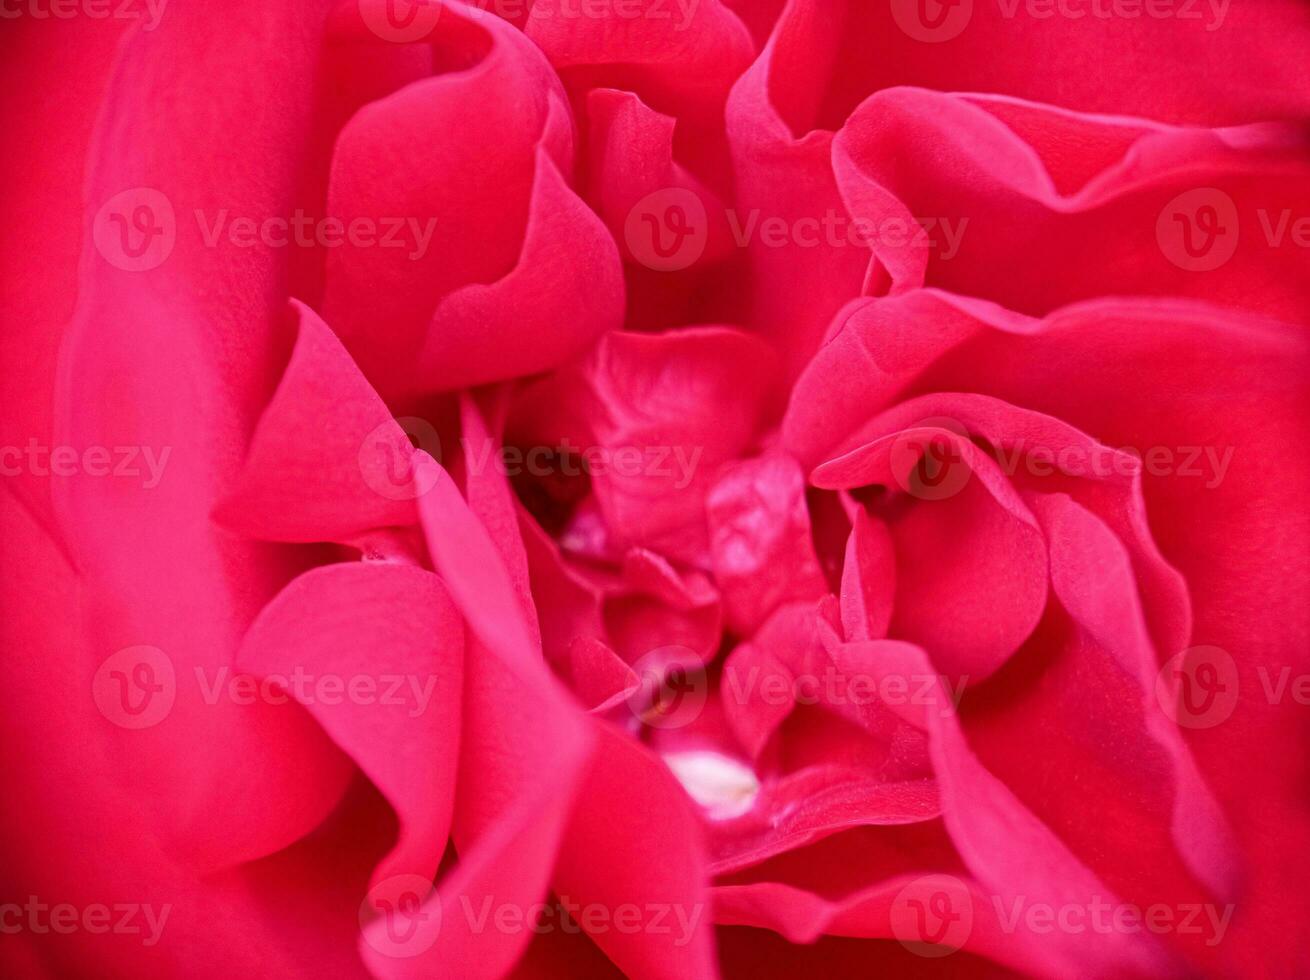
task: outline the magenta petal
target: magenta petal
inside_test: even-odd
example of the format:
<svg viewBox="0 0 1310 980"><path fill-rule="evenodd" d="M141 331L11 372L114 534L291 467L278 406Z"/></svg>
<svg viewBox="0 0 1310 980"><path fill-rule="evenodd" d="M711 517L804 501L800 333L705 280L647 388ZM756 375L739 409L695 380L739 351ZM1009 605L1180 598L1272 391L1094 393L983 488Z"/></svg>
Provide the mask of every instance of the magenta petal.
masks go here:
<svg viewBox="0 0 1310 980"><path fill-rule="evenodd" d="M815 841L854 827L899 825L934 820L941 815L936 783L930 779L891 782L841 764L821 764L797 771L762 787L753 812L738 819L713 835L716 875L723 875L760 863L776 855L807 846Z"/></svg>
<svg viewBox="0 0 1310 980"><path fill-rule="evenodd" d="M276 376L287 256L261 243L245 250L222 238L208 243L195 211L210 219L237 204L249 215L283 215L292 209L301 167L295 151L311 129L311 90L284 85L286 76L310 77L319 63L325 5L311 4L266 11L240 5L219 33L201 14L178 8L153 31L133 30L125 37L84 170L86 213L76 313L63 338L57 373L53 443L83 452L89 447L133 447L138 479L103 479L85 472L52 480L53 513L85 587L80 603L92 657L99 663L127 648L154 647L170 660L181 683L169 717L123 744L119 773L135 786L165 847L186 866L209 871L283 847L306 829L299 797L308 790L284 773L333 765L324 742L305 716L206 702L191 682L196 672L228 669L244 631L259 609L295 570L289 556L223 532L211 522L212 509L233 485L251 428ZM154 221L144 268L111 245L114 214ZM207 93L200 112L194 99L160 98L162 77L181 90ZM261 799L260 807L236 808L220 823L212 815L233 799ZM236 29L248 16L260 20L258 32ZM251 116L252 97L266 109Z"/></svg>
<svg viewBox="0 0 1310 980"><path fill-rule="evenodd" d="M487 399L490 411L486 411L473 394L466 391L459 400L463 444L462 475L469 509L489 534L509 576L512 589L534 648L541 647L537 613L530 587L528 557L519 529L520 523L518 508L506 478L495 466L487 466L485 462L501 451L500 435L489 427L487 415L493 416L495 428L499 429L502 404L494 392ZM439 472L435 467L428 467L429 474Z"/></svg>
<svg viewBox="0 0 1310 980"><path fill-rule="evenodd" d="M729 693L723 700L726 718L738 740L751 759L757 758L770 738L793 709L795 702L793 691L795 679L788 667L766 647L747 642L738 645L724 661L722 686Z"/></svg>
<svg viewBox="0 0 1310 980"><path fill-rule="evenodd" d="M446 583L475 635L502 658L525 669L534 648L530 627L511 577L495 544L485 528L472 513L447 472L434 461L420 454L415 463L416 471L432 482L432 490L420 499L419 509L434 565Z"/></svg>
<svg viewBox="0 0 1310 980"><path fill-rule="evenodd" d="M567 186L548 154L539 148L523 248L514 270L490 285L472 284L450 293L437 307L418 358L417 369L427 386L436 390L465 387L548 370L582 353L602 334L622 325L624 290L616 245L598 219Z"/></svg>
<svg viewBox="0 0 1310 980"><path fill-rule="evenodd" d="M869 516L862 507L855 512L845 554L841 584L841 610L843 627L848 641L885 638L891 620L896 586L896 569L893 539L885 523Z"/></svg>
<svg viewBox="0 0 1310 980"><path fill-rule="evenodd" d="M515 28L471 5L444 3L433 25L432 42L442 46L458 69L419 81L360 109L343 128L334 144L327 212L348 224L356 218L400 225L385 248L379 241L348 239L328 251L323 313L384 397L426 391L432 386L415 368L435 310L446 295L472 283L492 283L512 272L523 249L526 221L533 192L535 159L540 145L567 171L572 159L571 126L549 123L565 107L563 89L540 51Z"/></svg>
<svg viewBox="0 0 1310 980"><path fill-rule="evenodd" d="M926 425L879 438L816 469L813 479L819 487L848 487L877 482L917 499L888 525L896 556L896 593L890 632L934 650L935 660L949 676L975 683L992 674L1022 644L1038 623L1047 599L1046 547L1035 518L994 461L957 432ZM952 468L935 487L918 486L914 469L922 452L937 452L935 446L944 446ZM949 495L937 498L937 488Z"/></svg>
<svg viewBox="0 0 1310 980"><path fill-rule="evenodd" d="M609 527L623 542L649 547L690 563L700 559L705 540L704 503L716 469L748 446L761 419L772 374L772 358L766 346L746 333L723 327L696 327L654 335L619 333L605 337L584 370L591 407L590 424L595 442L607 452L591 469L593 486Z"/></svg>
<svg viewBox="0 0 1310 980"><path fill-rule="evenodd" d="M958 954L969 952L1007 966L1020 975L1041 975L1052 966L1032 943L1019 942L1005 927L984 887L974 880L921 868L921 874L900 874L840 897L826 896L779 882L756 882L716 886L716 918L720 923L750 925L774 929L793 944L812 943L824 935L898 939L912 951L889 968L906 970L923 962L917 950L927 949L947 963L943 976L997 976L996 966L985 969L975 966L987 961L969 959ZM914 902L928 902L940 895L947 895L951 914L967 911L967 932L960 926L958 938L948 929L936 951L920 942ZM869 966L875 954L889 954L902 947L883 942L855 958L861 967Z"/></svg>
<svg viewBox="0 0 1310 980"><path fill-rule="evenodd" d="M639 689L641 682L636 673L611 649L601 640L591 636L581 635L574 640L570 647L565 671L572 691L586 707L600 715L616 706Z"/></svg>
<svg viewBox="0 0 1310 980"><path fill-rule="evenodd" d="M432 480L432 490L420 498L419 509L432 558L466 620L475 645L467 662L463 735L453 836L461 856L459 865L424 906L429 931L412 957L393 961L378 953L370 938L384 944L384 925L377 921L366 934L365 959L387 974L406 976L465 976L475 966L496 976L509 968L533 934L477 927L479 911L506 905L524 911L545 897L556 852L579 780L592 750L593 736L582 714L546 669L513 578L498 547L444 469L424 455L418 456L417 470ZM483 511L499 514L485 484L469 489Z"/></svg>
<svg viewBox="0 0 1310 980"><path fill-rule="evenodd" d="M667 263L671 271L723 259L731 253L730 228L724 203L674 159L675 118L651 110L634 93L610 89L593 89L586 100L589 126L587 199L604 221L626 261L651 265L658 270ZM704 237L688 237L665 261L647 245L638 225L641 204L692 205L691 225L699 236L699 208L705 211Z"/></svg>
<svg viewBox="0 0 1310 980"><path fill-rule="evenodd" d="M510 970L534 934L527 929L497 929L494 917L504 907L522 916L546 899L558 847L591 746L590 734L573 725L561 725L549 708L533 712L534 694L495 661L493 652L475 645L469 663L455 828L460 862L421 906L412 932L402 932L398 943L382 916L365 925L359 953L376 976L403 978L502 976Z"/></svg>
<svg viewBox="0 0 1310 980"><path fill-rule="evenodd" d="M395 808L400 821L400 840L374 871L375 882L404 873L432 878L444 852L452 814L459 740L464 641L462 622L439 579L428 571L401 565L362 562L327 565L295 579L264 611L251 627L237 660L238 668L261 678L273 677L301 701L336 744L349 754ZM309 683L296 683L302 669Z"/></svg>
<svg viewBox="0 0 1310 980"><path fill-rule="evenodd" d="M795 379L818 346L828 323L844 302L861 292L870 259L869 249L837 240L835 245L819 226L823 218L845 216L831 162L833 133L813 125L821 92L817 83L826 66L843 24L820 0L788 2L765 49L734 85L726 107L726 132L737 178L735 216L743 234L750 221L750 235L742 242L749 271L742 284L748 322L778 349L785 379ZM791 231L780 243L768 240L761 224L766 221L779 222Z"/></svg>
<svg viewBox="0 0 1310 980"><path fill-rule="evenodd" d="M828 588L815 554L805 496L805 477L794 459L782 453L775 453L738 463L729 468L709 492L706 503L715 576L723 593L729 625L744 636L754 631L780 603L821 597Z"/></svg>
<svg viewBox="0 0 1310 980"><path fill-rule="evenodd" d="M785 446L807 465L817 464L880 411L895 403L918 375L926 371L936 359L988 328L1021 334L1039 331L1040 322L991 304L927 290L918 290L895 296L851 301L833 319L825 343L796 382L782 428Z"/></svg>
<svg viewBox="0 0 1310 980"><path fill-rule="evenodd" d="M1297 318L1310 300L1305 284L1310 264L1304 249L1272 247L1275 215L1304 213L1310 205L1310 167L1306 163L1307 139L1297 126L1261 123L1219 130L1178 127L1119 117L1082 116L1055 107L990 96L963 96L896 87L878 92L854 112L834 142L833 167L849 212L868 232L873 254L889 274L892 293L926 285L1001 303L1032 315L1044 315L1067 303L1110 295L1192 297L1287 318ZM1200 259L1187 253L1192 233L1180 223L1203 221L1207 208L1224 217L1220 239ZM1030 275L1008 275L1016 261L1026 262Z"/></svg>
<svg viewBox="0 0 1310 980"><path fill-rule="evenodd" d="M661 601L681 611L689 611L711 605L719 601L719 594L711 580L702 572L691 570L683 574L658 553L640 548L632 548L624 555L622 571L624 586L642 594Z"/></svg>
<svg viewBox="0 0 1310 980"><path fill-rule="evenodd" d="M411 473L412 444L329 328L313 311L293 300L291 309L299 324L295 346L279 387L258 423L237 487L217 506L216 519L233 530L256 538L290 542L350 541L377 527L415 523L418 517L411 501L421 492ZM420 442L432 443L436 430Z"/></svg>
<svg viewBox="0 0 1310 980"><path fill-rule="evenodd" d="M601 593L582 576L573 571L561 557L558 546L529 515L520 511L519 520L530 576L530 586L538 609L543 651L548 661L557 666L570 660L572 644L584 638L599 640L605 634L601 616Z"/></svg>
<svg viewBox="0 0 1310 980"><path fill-rule="evenodd" d="M1123 670L1138 680L1144 707L1142 723L1169 756L1176 786L1171 825L1179 851L1195 875L1219 898L1233 895L1238 874L1231 836L1216 802L1200 776L1196 763L1183 739L1180 728L1158 709L1156 689L1160 659L1153 649L1133 582L1128 554L1105 525L1065 496L1051 495L1033 504L1050 540L1052 585L1058 599L1095 639L1119 659Z"/></svg>
<svg viewBox="0 0 1310 980"><path fill-rule="evenodd" d="M603 928L591 937L628 976L716 978L708 880L710 875L701 832L686 795L668 771L650 751L603 722L596 722L597 744L562 846L555 881L556 893L574 901L615 910L627 904L637 905L643 917L656 907L666 907L670 930L662 932L649 919L645 930Z"/></svg>
<svg viewBox="0 0 1310 980"><path fill-rule="evenodd" d="M571 69L590 81L637 90L650 104L666 106L703 116L721 104L728 87L750 60L752 45L747 29L721 0L703 0L697 3L664 5L655 0L641 0L626 6L606 4L593 7L589 15L568 14L568 9L554 0L543 0L529 14L523 28L567 78Z"/></svg>
<svg viewBox="0 0 1310 980"><path fill-rule="evenodd" d="M966 742L949 696L940 686L932 700L898 707L929 732L933 763L942 796L944 820L965 863L1002 908L1015 908L1015 902L1047 902L1054 907L1089 908L1093 902L1117 903L1113 892L1013 795L1010 790L983 767ZM1103 934L1064 932L1038 935L1020 920L1014 935L1029 943L1052 971L1171 973L1179 969L1175 956L1152 935L1123 933ZM934 667L920 648L892 640L845 645L830 651L843 670L881 676L932 677Z"/></svg>

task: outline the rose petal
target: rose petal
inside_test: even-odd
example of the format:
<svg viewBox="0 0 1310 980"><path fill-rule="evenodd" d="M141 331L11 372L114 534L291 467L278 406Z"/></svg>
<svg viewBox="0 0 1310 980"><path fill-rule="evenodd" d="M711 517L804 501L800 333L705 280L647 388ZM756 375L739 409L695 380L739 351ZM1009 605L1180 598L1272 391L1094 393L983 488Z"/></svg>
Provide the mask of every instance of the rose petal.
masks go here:
<svg viewBox="0 0 1310 980"><path fill-rule="evenodd" d="M293 300L291 314L299 324L295 346L281 382L258 424L237 486L217 507L214 517L232 530L256 538L291 542L351 541L373 528L414 523L418 519L411 500L422 490L413 480L410 462L414 449L403 429L395 422L382 401L365 380L338 339L314 312Z"/></svg>
<svg viewBox="0 0 1310 980"><path fill-rule="evenodd" d="M386 796L400 819L400 840L374 871L375 884L400 873L432 878L445 849L453 805L459 739L464 637L461 621L438 577L419 568L374 563L345 563L320 567L294 580L255 620L237 658L237 667L258 677L278 679ZM326 687L327 680L342 685L344 697ZM296 680L303 669L309 685Z"/></svg>

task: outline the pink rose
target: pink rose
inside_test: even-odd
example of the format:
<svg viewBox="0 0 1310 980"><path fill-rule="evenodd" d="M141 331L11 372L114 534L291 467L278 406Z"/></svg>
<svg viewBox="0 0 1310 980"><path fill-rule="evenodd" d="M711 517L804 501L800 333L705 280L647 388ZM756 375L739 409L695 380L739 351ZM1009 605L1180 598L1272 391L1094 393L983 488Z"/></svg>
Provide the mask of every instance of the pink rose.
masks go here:
<svg viewBox="0 0 1310 980"><path fill-rule="evenodd" d="M1294 976L1310 968L1299 932L1310 830L1301 747L1310 728L1309 471L1310 365L1310 9L1293 0L312 0L200 6L187 0L9 0L0 112L8 136L0 236L7 355L0 450L5 567L0 962L9 976L739 977L817 975Z"/></svg>

